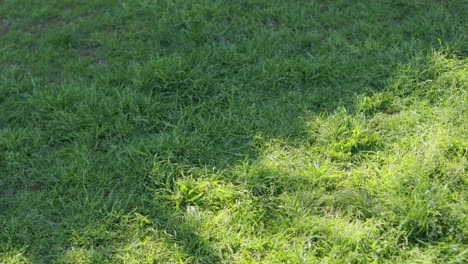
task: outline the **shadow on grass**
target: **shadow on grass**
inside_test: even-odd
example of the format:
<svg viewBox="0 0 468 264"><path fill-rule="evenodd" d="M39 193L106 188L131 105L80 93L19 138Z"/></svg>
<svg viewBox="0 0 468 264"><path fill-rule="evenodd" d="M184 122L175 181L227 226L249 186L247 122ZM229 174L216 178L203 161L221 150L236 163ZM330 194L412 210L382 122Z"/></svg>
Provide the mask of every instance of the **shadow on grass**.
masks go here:
<svg viewBox="0 0 468 264"><path fill-rule="evenodd" d="M171 46L166 54L125 54L125 48L113 47L116 43L125 43L125 35L106 47L109 54L117 54L113 66L90 65L76 66L81 80L50 87L45 79L37 82L13 68L2 83L1 121L2 125L2 177L0 184L1 234L1 250L11 256L24 255L32 263L124 260L149 244L166 250L161 252L154 248L154 257L142 255L155 262L159 259L200 263L220 263L223 259L211 238L203 236L192 208L198 192L187 193L189 198L176 197L181 188L175 186L177 181L196 177L196 170L213 169L226 185L243 186L256 200L260 215L281 215L282 208L275 207L276 198L288 190L289 182L293 185L310 184L297 179L285 178L274 168L245 173L256 179L234 175L222 176L240 164L251 164L264 158L258 151L270 140L281 139L293 146L311 141L303 120L332 112L341 107L353 109L355 96L376 93L382 90L396 65L407 63L413 56L432 47L433 38L441 28L434 28L426 21L418 39L405 40L403 36L416 27L405 17L392 22L396 45L385 46L382 42L388 39L373 39L366 35L372 21L383 28L389 26L375 17L345 21L332 21L332 13L322 18L341 25L321 28L319 33L303 32L305 37L291 38L287 16L282 16L283 9L265 11L261 8L251 11L265 28L256 33L255 26L230 27L229 35L212 40L208 34L188 34L186 29L196 30L197 23L208 27L212 24L198 21L192 25L177 25L181 36L164 30L168 40L153 40L167 46L179 38L188 42ZM74 39L57 37L52 44L72 55ZM338 8L357 12L363 5L345 5ZM185 7L183 16L192 16L201 10ZM24 96L22 88L35 85L40 88ZM142 47L138 41L127 40L135 50ZM134 64L126 60L134 55L142 60ZM128 27L135 30L144 25L144 20ZM145 37L129 30L128 37ZM447 46L454 40L451 34L447 39ZM165 168L154 171L162 164L170 164ZM395 7L392 12L398 14L401 7ZM443 8L434 7L438 16ZM69 71L74 68L63 61ZM418 8L411 5L407 8L414 11ZM83 58L70 58L75 63ZM401 26L402 19L410 24ZM237 33L245 37L235 39ZM381 33L379 26L374 33ZM202 44L210 39L209 45Z"/></svg>

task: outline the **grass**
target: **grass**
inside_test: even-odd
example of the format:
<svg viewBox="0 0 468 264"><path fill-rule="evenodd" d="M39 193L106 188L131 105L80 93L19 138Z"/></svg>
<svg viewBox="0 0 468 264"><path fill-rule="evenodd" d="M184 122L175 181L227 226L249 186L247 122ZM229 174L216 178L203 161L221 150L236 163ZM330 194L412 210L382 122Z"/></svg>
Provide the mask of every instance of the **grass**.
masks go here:
<svg viewBox="0 0 468 264"><path fill-rule="evenodd" d="M467 150L467 6L463 0L301 1L222 0L168 1L52 1L4 0L0 2L0 263L462 263L468 259Z"/></svg>

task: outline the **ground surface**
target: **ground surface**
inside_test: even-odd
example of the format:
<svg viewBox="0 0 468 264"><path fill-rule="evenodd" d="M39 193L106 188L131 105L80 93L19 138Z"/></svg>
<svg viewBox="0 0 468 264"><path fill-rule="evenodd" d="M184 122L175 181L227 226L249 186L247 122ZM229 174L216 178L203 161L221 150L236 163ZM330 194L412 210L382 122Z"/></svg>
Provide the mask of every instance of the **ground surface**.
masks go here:
<svg viewBox="0 0 468 264"><path fill-rule="evenodd" d="M467 145L467 6L465 1L398 0L274 1L258 0L218 1L198 0L124 1L0 0L0 263L406 263L461 263L468 258Z"/></svg>

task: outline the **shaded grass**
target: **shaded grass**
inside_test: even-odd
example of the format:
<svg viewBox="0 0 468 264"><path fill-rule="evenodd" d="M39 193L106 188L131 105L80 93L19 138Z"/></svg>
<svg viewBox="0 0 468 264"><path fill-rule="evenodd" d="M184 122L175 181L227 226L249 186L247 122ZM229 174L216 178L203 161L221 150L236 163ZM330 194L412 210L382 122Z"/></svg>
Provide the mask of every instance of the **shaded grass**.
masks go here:
<svg viewBox="0 0 468 264"><path fill-rule="evenodd" d="M464 1L333 1L327 2L235 1L192 1L0 1L0 211L0 259L6 263L220 263L309 263L422 262L461 263L466 257L466 105L466 31Z"/></svg>

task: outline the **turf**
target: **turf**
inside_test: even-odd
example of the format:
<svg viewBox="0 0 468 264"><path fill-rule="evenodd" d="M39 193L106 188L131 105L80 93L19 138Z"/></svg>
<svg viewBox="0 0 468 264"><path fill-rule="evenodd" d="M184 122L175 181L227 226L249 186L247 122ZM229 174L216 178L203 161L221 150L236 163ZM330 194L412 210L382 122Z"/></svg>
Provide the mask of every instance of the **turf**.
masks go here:
<svg viewBox="0 0 468 264"><path fill-rule="evenodd" d="M468 259L467 94L468 73L467 10L466 0L372 0L296 1L263 0L125 1L0 0L0 263L462 263Z"/></svg>

